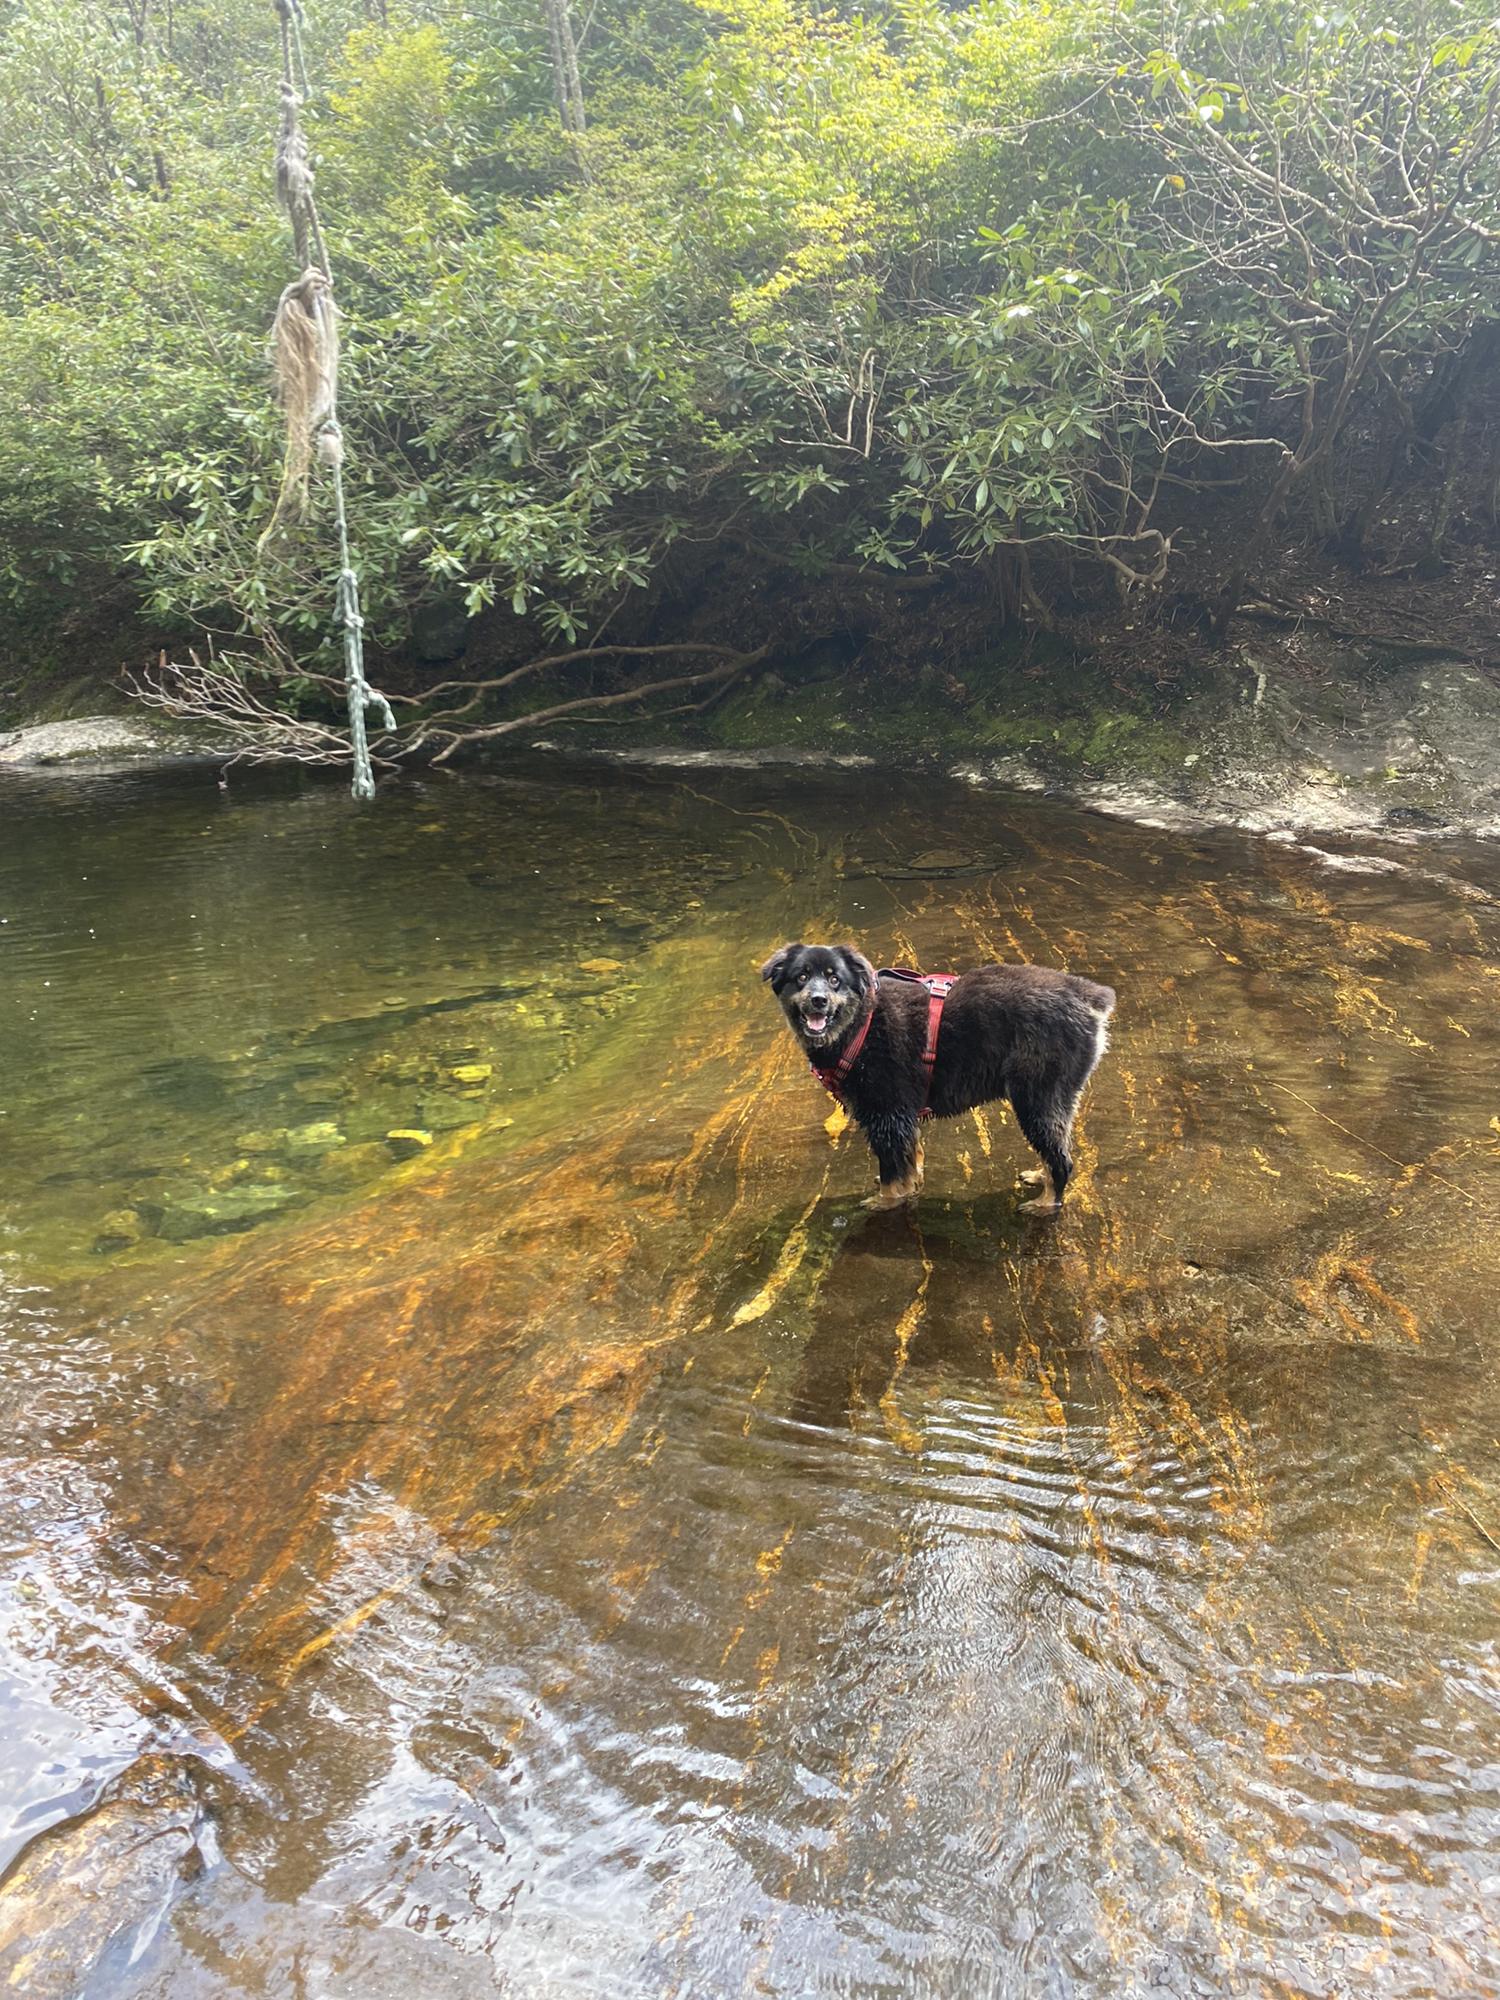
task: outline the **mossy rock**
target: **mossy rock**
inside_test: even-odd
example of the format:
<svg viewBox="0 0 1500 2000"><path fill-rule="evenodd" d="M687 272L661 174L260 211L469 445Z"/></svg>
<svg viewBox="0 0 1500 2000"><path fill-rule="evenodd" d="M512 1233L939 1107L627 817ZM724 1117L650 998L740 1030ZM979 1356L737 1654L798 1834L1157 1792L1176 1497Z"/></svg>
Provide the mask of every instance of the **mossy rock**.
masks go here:
<svg viewBox="0 0 1500 2000"><path fill-rule="evenodd" d="M164 1196L160 1202L155 1233L168 1242L179 1243L215 1235L241 1233L301 1205L308 1198L304 1190L291 1186L256 1183Z"/></svg>
<svg viewBox="0 0 1500 2000"><path fill-rule="evenodd" d="M423 1127L433 1133L449 1132L478 1122L482 1109L481 1103L475 1096L455 1091L431 1092L422 1098L420 1115Z"/></svg>
<svg viewBox="0 0 1500 2000"><path fill-rule="evenodd" d="M371 1184L393 1166L393 1153L388 1144L383 1141L353 1144L327 1154L316 1169L319 1186L326 1189L353 1190Z"/></svg>
<svg viewBox="0 0 1500 2000"><path fill-rule="evenodd" d="M120 1208L109 1212L103 1217L93 1247L97 1254L112 1254L129 1247L140 1241L145 1231L142 1219L134 1208Z"/></svg>
<svg viewBox="0 0 1500 2000"><path fill-rule="evenodd" d="M347 1144L346 1135L332 1120L319 1120L288 1129L284 1135L279 1152L281 1157L294 1164L314 1162L330 1152Z"/></svg>
<svg viewBox="0 0 1500 2000"><path fill-rule="evenodd" d="M453 1080L467 1090L475 1090L488 1084L493 1076L493 1065L488 1063L460 1063L449 1072Z"/></svg>

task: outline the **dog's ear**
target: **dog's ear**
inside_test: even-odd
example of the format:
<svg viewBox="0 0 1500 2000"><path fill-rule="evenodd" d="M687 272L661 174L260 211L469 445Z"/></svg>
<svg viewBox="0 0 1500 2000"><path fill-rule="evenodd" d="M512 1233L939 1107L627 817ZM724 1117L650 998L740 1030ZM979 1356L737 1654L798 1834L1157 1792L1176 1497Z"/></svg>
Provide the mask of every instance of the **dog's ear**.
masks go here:
<svg viewBox="0 0 1500 2000"><path fill-rule="evenodd" d="M765 961L760 970L761 980L771 982L774 991L779 992L789 962L795 954L804 948L800 942L792 942L782 946Z"/></svg>
<svg viewBox="0 0 1500 2000"><path fill-rule="evenodd" d="M866 957L851 946L839 947L839 956L847 970L851 983L867 997L872 996L877 988L877 976L875 968Z"/></svg>

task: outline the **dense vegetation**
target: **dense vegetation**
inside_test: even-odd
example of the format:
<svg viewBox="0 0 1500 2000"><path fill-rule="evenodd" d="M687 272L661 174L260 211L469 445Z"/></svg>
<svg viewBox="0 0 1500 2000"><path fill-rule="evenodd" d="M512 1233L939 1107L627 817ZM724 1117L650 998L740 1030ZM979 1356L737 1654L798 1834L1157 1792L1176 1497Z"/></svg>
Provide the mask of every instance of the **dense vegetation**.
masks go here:
<svg viewBox="0 0 1500 2000"><path fill-rule="evenodd" d="M778 641L777 612L828 579L884 577L894 593L980 584L997 617L1047 624L1082 607L1192 600L1220 630L1250 590L1273 539L1294 531L1357 561L1376 508L1416 466L1427 478L1412 554L1429 560L1495 504L1456 481L1500 306L1499 29L1472 0L1397 0L1365 10L1293 0L892 1L868 13L783 0L600 0L586 19L559 0L321 0L304 18L311 134L343 321L343 415L371 634L392 649L436 606L477 617L487 664L610 642L727 638L701 606L715 563L778 580L734 617L747 651ZM302 524L258 547L280 479L281 426L268 389L265 331L292 256L269 173L281 50L273 0L11 0L0 7L0 279L6 363L0 374L0 589L13 624L35 630L71 602L136 611L174 644L207 630L286 708L320 700L315 674L334 663L325 492ZM617 653L580 686L599 693L661 666ZM1211 551L1194 537L1210 503L1234 530Z"/></svg>

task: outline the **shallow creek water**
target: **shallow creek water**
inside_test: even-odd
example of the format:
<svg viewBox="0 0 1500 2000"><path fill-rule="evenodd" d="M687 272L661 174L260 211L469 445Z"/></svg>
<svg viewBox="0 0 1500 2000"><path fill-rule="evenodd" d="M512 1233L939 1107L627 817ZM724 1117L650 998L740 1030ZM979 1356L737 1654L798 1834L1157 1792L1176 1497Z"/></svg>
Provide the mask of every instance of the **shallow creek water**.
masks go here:
<svg viewBox="0 0 1500 2000"><path fill-rule="evenodd" d="M1485 849L1392 848L1355 867L1277 843L1144 830L1032 800L864 775L618 773L555 765L387 790L363 812L330 783L9 779L0 798L0 1338L2 1342L0 1984L25 1995L562 1996L1463 1995L1500 1993L1500 1388L1500 857ZM1056 1226L1017 1214L1025 1146L998 1110L935 1131L924 1198L908 1213L868 1215L869 1159L801 1065L754 968L793 936L858 938L874 958L944 969L1021 956L1086 970L1120 989L1114 1048L1085 1102L1077 1190Z"/></svg>

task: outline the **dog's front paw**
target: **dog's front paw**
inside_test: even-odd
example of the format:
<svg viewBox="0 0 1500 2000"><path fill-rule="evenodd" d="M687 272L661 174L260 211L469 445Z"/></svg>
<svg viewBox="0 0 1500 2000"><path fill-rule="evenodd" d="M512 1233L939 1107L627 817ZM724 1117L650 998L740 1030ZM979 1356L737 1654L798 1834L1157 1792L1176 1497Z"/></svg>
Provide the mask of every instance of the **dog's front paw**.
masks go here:
<svg viewBox="0 0 1500 2000"><path fill-rule="evenodd" d="M1031 1186L1039 1186L1045 1184L1047 1177L1046 1170L1042 1168L1020 1169L1016 1178L1023 1184Z"/></svg>
<svg viewBox="0 0 1500 2000"><path fill-rule="evenodd" d="M920 1177L915 1175L906 1180L882 1185L876 1194L865 1201L865 1208L877 1211L897 1208L916 1198L921 1186Z"/></svg>
<svg viewBox="0 0 1500 2000"><path fill-rule="evenodd" d="M1048 1192L1020 1205L1020 1213L1041 1217L1058 1215L1061 1211L1062 1203Z"/></svg>

